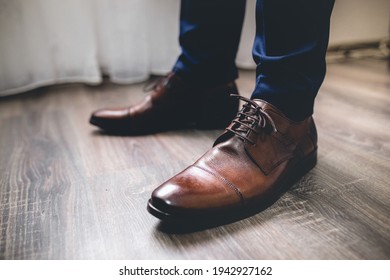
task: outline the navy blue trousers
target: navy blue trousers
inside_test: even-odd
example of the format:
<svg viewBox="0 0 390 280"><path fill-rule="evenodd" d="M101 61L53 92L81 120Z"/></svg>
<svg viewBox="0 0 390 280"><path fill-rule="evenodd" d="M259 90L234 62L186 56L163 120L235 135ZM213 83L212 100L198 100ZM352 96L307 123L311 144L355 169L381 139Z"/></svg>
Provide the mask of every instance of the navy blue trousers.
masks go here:
<svg viewBox="0 0 390 280"><path fill-rule="evenodd" d="M312 114L315 97L324 79L326 70L325 55L328 43L330 18L335 0L257 0L256 7L256 33L253 48L253 57L256 63L256 84L251 99L263 99L274 105L291 118L295 120L300 120ZM181 5L179 42L182 51L172 70L182 75L195 85L201 87L207 87L231 81L238 77L238 73L235 63L235 59L239 43L245 11L246 0L182 0Z"/></svg>

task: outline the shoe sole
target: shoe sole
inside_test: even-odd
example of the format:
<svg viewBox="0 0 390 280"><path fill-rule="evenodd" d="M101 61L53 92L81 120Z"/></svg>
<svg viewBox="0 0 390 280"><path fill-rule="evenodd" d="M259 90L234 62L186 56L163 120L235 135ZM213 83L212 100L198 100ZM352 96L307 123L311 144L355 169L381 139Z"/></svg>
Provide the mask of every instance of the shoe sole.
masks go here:
<svg viewBox="0 0 390 280"><path fill-rule="evenodd" d="M312 169L314 168L317 162L317 150L315 150L305 158L294 168L287 174L281 180L271 193L264 199L251 201L243 208L229 212L228 210L222 214L210 215L201 215L203 216L196 215L180 214L176 213L174 214L163 211L151 203L153 202L149 199L147 206L147 211L154 216L164 222L179 223L187 224L189 223L200 222L203 224L222 224L229 223L252 216L266 209L276 202L279 198Z"/></svg>
<svg viewBox="0 0 390 280"><path fill-rule="evenodd" d="M101 129L104 134L129 136L146 135L160 132L190 129L208 130L221 129L225 129L236 115L239 109L239 100L226 95L227 94L220 95L222 99L213 97L205 100L199 104L192 104L197 110L191 113L190 113L180 120L175 117L166 119L164 117L156 122L142 125L139 124L134 126L131 125L131 119L124 119L107 121L107 119L95 117L93 114L89 119L89 123ZM220 108L217 110L214 108Z"/></svg>
<svg viewBox="0 0 390 280"><path fill-rule="evenodd" d="M152 125L148 125L132 127L130 120L123 120L116 122L110 122L91 116L89 120L89 123L101 129L104 134L119 135L144 135L161 132L190 129L208 130L225 129L230 123L238 111L238 103L233 105L233 107L216 115L215 113L202 110L200 116L191 116L186 119L188 120L167 120L163 122Z"/></svg>
<svg viewBox="0 0 390 280"><path fill-rule="evenodd" d="M112 135L127 136L147 135L157 133L169 131L174 131L190 129L207 130L221 130L225 129L233 118L229 118L228 122L226 117L226 119L216 117L207 121L200 121L196 120L185 123L168 126L158 126L152 129L147 127L140 129L136 129L130 130L122 128L113 128L112 126L108 126L102 125L97 121L91 119L89 123L101 129L104 134Z"/></svg>

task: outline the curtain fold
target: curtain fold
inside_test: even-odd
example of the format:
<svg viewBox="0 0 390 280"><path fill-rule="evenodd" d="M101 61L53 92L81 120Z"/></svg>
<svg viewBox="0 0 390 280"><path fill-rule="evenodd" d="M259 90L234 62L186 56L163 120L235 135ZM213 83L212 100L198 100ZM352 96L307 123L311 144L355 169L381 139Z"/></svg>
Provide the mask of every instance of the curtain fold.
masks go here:
<svg viewBox="0 0 390 280"><path fill-rule="evenodd" d="M0 0L0 97L26 91L40 86L68 82L82 82L92 84L100 84L103 74L107 74L114 83L131 83L146 80L150 74L164 74L170 70L180 51L178 43L178 24L180 0L66 0ZM248 0L246 17L237 62L239 66L253 68L251 53L254 35L254 12L255 0Z"/></svg>

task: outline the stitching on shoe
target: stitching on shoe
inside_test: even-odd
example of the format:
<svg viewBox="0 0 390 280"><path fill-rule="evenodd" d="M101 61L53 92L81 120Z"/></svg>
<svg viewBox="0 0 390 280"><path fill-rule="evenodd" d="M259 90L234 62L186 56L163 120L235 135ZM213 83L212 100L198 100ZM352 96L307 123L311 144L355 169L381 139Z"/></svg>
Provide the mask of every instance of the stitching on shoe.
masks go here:
<svg viewBox="0 0 390 280"><path fill-rule="evenodd" d="M234 190L239 197L242 205L243 207L245 204L245 200L242 194L238 188L232 183L228 180L220 175L213 172L202 167L195 165L192 166L195 167L204 171L210 174L223 182L233 190Z"/></svg>

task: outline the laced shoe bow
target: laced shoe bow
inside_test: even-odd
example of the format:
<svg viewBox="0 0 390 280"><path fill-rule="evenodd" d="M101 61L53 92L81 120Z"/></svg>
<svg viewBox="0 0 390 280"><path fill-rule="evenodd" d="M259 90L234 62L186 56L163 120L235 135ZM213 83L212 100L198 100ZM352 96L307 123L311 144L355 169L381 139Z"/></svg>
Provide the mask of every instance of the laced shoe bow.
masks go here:
<svg viewBox="0 0 390 280"><path fill-rule="evenodd" d="M226 130L227 130L233 133L243 140L247 141L253 145L256 144L247 136L252 132L256 134L260 131L263 131L271 128L273 132L277 131L275 124L270 115L253 100L243 97L239 95L230 95L236 97L241 100L245 102L241 110L237 114L237 115L233 120L231 124Z"/></svg>

